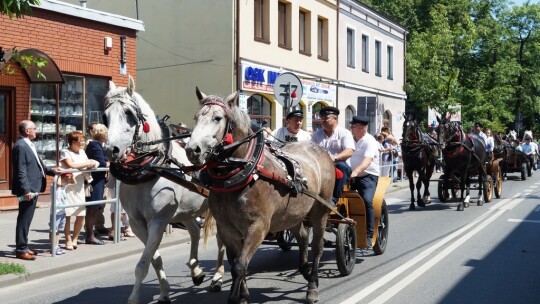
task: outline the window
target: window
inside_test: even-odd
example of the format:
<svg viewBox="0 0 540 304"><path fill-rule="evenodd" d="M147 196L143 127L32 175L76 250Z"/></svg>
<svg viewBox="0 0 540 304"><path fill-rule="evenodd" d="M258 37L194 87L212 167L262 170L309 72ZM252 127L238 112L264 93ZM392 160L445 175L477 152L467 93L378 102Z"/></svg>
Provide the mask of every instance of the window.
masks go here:
<svg viewBox="0 0 540 304"><path fill-rule="evenodd" d="M347 28L347 66L351 68L355 68L355 32L353 29Z"/></svg>
<svg viewBox="0 0 540 304"><path fill-rule="evenodd" d="M269 0L255 0L254 7L254 36L255 40L258 40L264 42L269 42Z"/></svg>
<svg viewBox="0 0 540 304"><path fill-rule="evenodd" d="M376 40L375 43L375 75L380 77L382 72L381 71L381 53L382 51L381 46L381 42Z"/></svg>
<svg viewBox="0 0 540 304"><path fill-rule="evenodd" d="M290 17L291 5L279 1L278 6L278 46L291 49L291 36L290 38L291 26Z"/></svg>
<svg viewBox="0 0 540 304"><path fill-rule="evenodd" d="M311 20L311 14L307 11L300 10L299 15L299 52L307 55L311 55L311 26L310 28Z"/></svg>
<svg viewBox="0 0 540 304"><path fill-rule="evenodd" d="M387 79L392 80L393 80L393 47L391 46L387 46Z"/></svg>
<svg viewBox="0 0 540 304"><path fill-rule="evenodd" d="M355 114L355 110L353 106L350 105L346 107L345 112L345 121L348 122L352 120L352 118ZM347 128L348 129L350 130L350 124L346 124L348 125Z"/></svg>
<svg viewBox="0 0 540 304"><path fill-rule="evenodd" d="M318 26L318 39L317 43L318 47L318 57L319 59L328 60L328 20L319 17L317 22Z"/></svg>
<svg viewBox="0 0 540 304"><path fill-rule="evenodd" d="M256 94L249 97L247 101L247 111L252 121L256 121L258 123L263 123L261 122L266 121L265 127L269 127L269 128L273 129L271 117L272 117L271 109L271 105L270 101L261 95Z"/></svg>
<svg viewBox="0 0 540 304"><path fill-rule="evenodd" d="M370 73L369 72L369 37L365 35L362 35L362 71Z"/></svg>

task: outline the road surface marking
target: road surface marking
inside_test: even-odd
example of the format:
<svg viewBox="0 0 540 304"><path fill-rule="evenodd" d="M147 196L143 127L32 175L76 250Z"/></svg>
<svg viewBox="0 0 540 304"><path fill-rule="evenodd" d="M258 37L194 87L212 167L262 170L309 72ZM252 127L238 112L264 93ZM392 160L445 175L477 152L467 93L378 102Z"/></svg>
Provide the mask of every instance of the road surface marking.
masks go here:
<svg viewBox="0 0 540 304"><path fill-rule="evenodd" d="M540 220L532 220L516 219L510 219L506 220L509 222L522 223L533 223L540 224Z"/></svg>
<svg viewBox="0 0 540 304"><path fill-rule="evenodd" d="M514 206L526 198L514 199L520 194L516 194L513 198L503 199L493 206L474 221L452 233L434 245L408 261L373 283L342 302L342 304L351 304L358 303L365 298L397 277L405 272L416 264L425 259L431 254L451 241L455 244L457 243L461 244L461 239L468 239L477 233L482 229L509 209L504 205L506 204ZM428 268L421 266L410 275L385 291L381 297L386 298L386 293L391 294L390 298L413 281L407 279L414 275L418 276L425 272L434 265L429 262L422 265L430 264ZM456 249L458 246L450 245L444 250L432 259L438 261ZM380 297L370 303L383 303L385 300L379 300ZM463 237L459 235L466 233ZM484 224L479 222L485 221ZM450 251L448 248L452 248ZM453 240L459 238L458 240Z"/></svg>

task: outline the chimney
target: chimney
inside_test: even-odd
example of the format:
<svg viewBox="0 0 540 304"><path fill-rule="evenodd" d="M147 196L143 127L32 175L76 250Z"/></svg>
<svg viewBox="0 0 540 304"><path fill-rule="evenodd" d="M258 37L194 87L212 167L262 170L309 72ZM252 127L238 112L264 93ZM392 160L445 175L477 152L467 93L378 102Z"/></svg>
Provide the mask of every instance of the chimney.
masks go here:
<svg viewBox="0 0 540 304"><path fill-rule="evenodd" d="M79 0L81 7L86 8L86 2L88 1L84 0Z"/></svg>

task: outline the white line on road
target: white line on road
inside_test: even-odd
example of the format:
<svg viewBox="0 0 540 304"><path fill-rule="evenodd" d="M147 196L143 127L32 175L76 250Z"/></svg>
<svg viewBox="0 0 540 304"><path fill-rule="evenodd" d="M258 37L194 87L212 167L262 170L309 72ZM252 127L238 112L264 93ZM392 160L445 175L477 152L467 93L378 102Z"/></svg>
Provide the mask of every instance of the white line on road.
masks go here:
<svg viewBox="0 0 540 304"><path fill-rule="evenodd" d="M532 220L516 219L510 219L506 220L509 222L522 223L533 223L540 224L540 220Z"/></svg>
<svg viewBox="0 0 540 304"><path fill-rule="evenodd" d="M528 188L538 188L538 186L536 185L532 185Z"/></svg>
<svg viewBox="0 0 540 304"><path fill-rule="evenodd" d="M501 200L487 211L472 222L451 234L402 265L392 271L378 280L347 299L341 304L351 304L358 303L365 298L397 277L405 272L416 264L425 259L429 255L464 233L469 232L460 238L468 239L494 220L509 209L506 204L514 206L519 202L524 200L524 198L518 199L513 199L519 195L517 193L514 197ZM392 289L391 296L406 287L411 281L407 280L412 274L407 277L384 292L383 297ZM443 251L437 256L432 259L438 259L444 257L457 248L451 245L447 248L452 248L451 252L447 249ZM429 268L425 269L421 267L412 273L419 276L430 268L435 264L431 264ZM376 301L371 303L383 303L383 301ZM459 240L453 242L461 244ZM486 223L478 224L485 220ZM416 273L421 269L421 273Z"/></svg>

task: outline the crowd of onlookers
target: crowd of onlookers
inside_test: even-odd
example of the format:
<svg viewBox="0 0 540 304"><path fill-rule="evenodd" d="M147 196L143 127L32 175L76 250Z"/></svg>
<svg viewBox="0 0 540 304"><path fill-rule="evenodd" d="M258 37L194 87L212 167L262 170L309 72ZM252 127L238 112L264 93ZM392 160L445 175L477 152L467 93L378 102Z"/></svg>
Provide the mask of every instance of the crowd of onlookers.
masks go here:
<svg viewBox="0 0 540 304"><path fill-rule="evenodd" d="M104 146L108 137L108 130L105 125L97 123L91 123L89 127L89 136L88 141L81 131L72 131L66 135L67 147L61 149L58 168L47 168L39 157L32 141L36 136L36 127L33 121L25 120L19 124L19 137L14 147L12 155L12 162L14 182L12 193L19 198L19 213L17 218L16 237L16 257L25 260L35 260L37 252L28 248L28 233L33 216L39 193L44 191L46 186L45 175L60 175L57 181L56 189L51 189L51 193L55 193L56 215L56 221L49 226L55 225L57 233L54 246L56 255L65 254L66 250L76 250L81 242L80 237L84 225L84 243L90 245L105 245L99 234L105 234L112 241L114 237L114 226L108 229L105 227L104 210L106 204L88 204L77 206L83 203L115 198L116 181L106 170L89 172L84 170L109 167L110 163L105 154ZM123 238L135 236L129 226L127 215L122 209L121 220L124 227ZM115 206L111 203L111 224L113 222ZM64 236L64 247L60 246L61 231ZM53 238L51 233L51 243Z"/></svg>

